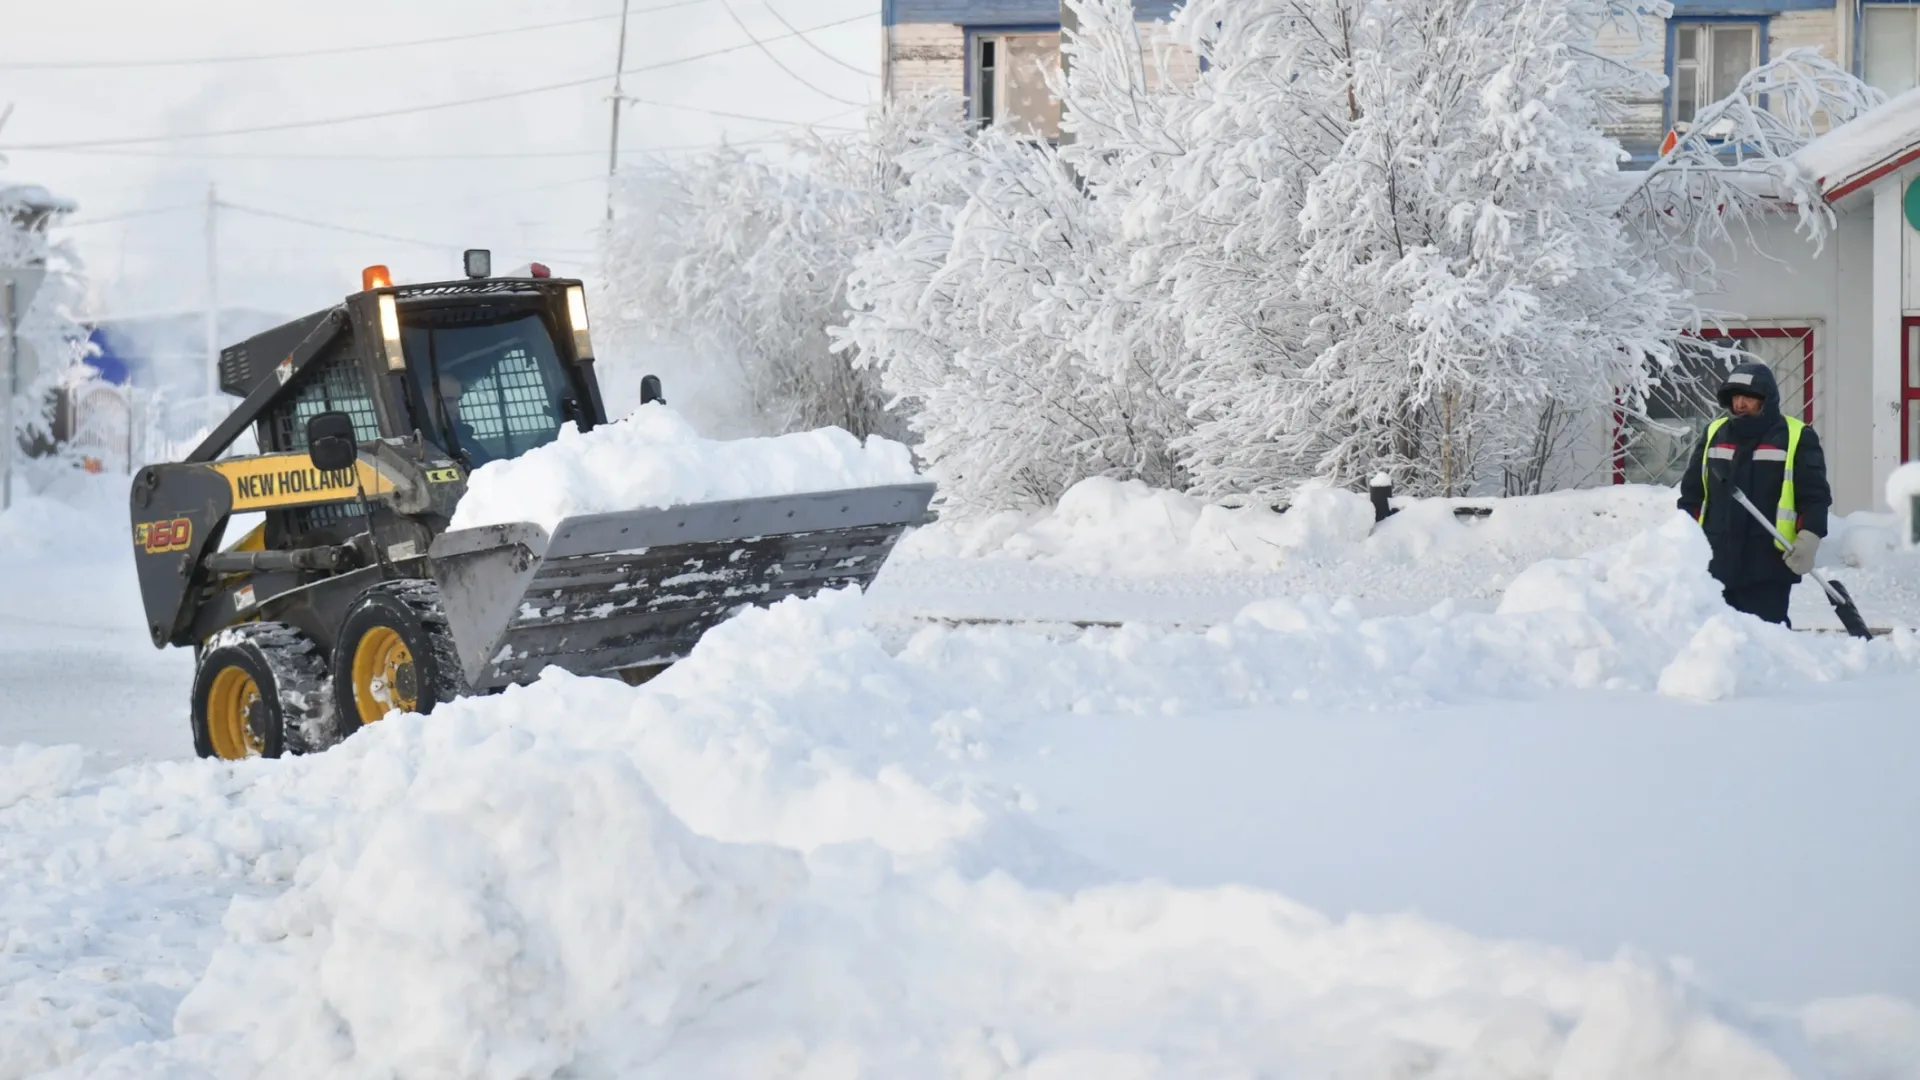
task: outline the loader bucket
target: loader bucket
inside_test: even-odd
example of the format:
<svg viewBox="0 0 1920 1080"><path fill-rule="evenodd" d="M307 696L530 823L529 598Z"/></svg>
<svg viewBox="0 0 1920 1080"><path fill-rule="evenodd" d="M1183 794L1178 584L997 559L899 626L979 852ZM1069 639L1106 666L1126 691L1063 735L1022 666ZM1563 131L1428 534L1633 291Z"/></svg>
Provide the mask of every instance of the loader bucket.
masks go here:
<svg viewBox="0 0 1920 1080"><path fill-rule="evenodd" d="M482 690L531 681L549 664L586 676L669 662L685 657L704 632L742 608L871 581L905 528L922 521L934 491L933 484L918 483L569 517L549 531L534 523L515 523L451 531L435 539L428 554L463 671L471 688Z"/></svg>

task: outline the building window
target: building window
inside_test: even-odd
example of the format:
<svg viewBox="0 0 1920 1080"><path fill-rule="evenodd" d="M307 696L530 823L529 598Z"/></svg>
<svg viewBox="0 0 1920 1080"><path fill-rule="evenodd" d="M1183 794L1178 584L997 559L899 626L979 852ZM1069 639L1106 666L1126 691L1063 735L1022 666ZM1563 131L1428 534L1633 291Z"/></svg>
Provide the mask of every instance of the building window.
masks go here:
<svg viewBox="0 0 1920 1080"><path fill-rule="evenodd" d="M1760 64L1763 24L1756 21L1718 21L1674 24L1670 105L1674 129L1687 132L1701 109L1732 94L1742 78Z"/></svg>
<svg viewBox="0 0 1920 1080"><path fill-rule="evenodd" d="M1862 77L1866 82L1892 96L1920 86L1920 12L1912 5L1871 5L1864 8L1862 34L1863 60Z"/></svg>
<svg viewBox="0 0 1920 1080"><path fill-rule="evenodd" d="M971 65L969 80L972 116L980 126L1004 125L1021 134L1058 142L1060 105L1047 86L1047 80L1058 71L1060 34L1057 30L1024 32L982 32L971 35Z"/></svg>
<svg viewBox="0 0 1920 1080"><path fill-rule="evenodd" d="M1709 352L1682 340L1676 366L1661 376L1661 383L1648 398L1646 419L1629 422L1621 432L1615 479L1621 482L1672 486L1678 483L1709 422L1723 412L1716 398L1727 368ZM1814 331L1810 326L1792 327L1742 327L1704 336L1718 345L1736 345L1742 353L1739 362L1761 362L1770 368L1780 389L1782 413L1812 422Z"/></svg>

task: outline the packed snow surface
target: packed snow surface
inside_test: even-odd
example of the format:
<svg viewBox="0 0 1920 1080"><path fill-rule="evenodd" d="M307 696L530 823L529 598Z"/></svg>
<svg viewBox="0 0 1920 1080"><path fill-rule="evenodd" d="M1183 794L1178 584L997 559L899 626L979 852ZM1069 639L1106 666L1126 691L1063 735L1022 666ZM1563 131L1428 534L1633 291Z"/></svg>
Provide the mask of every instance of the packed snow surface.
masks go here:
<svg viewBox="0 0 1920 1080"><path fill-rule="evenodd" d="M1177 846L1210 847L1175 800L1185 743L1236 759L1259 745L1274 771L1309 782L1288 760L1369 712L1425 717L1399 735L1427 748L1427 774L1448 742L1420 729L1468 721L1435 708L1535 702L1505 741L1566 739L1568 729L1604 735L1591 754L1635 732L1634 717L1659 703L1747 698L1736 742L1788 739L1798 782L1845 801L1861 788L1913 789L1836 771L1847 738L1785 722L1831 695L1869 695L1876 750L1846 768L1902 775L1919 741L1890 704L1909 700L1920 672L1920 638L1903 630L1869 643L1768 627L1720 605L1698 529L1675 513L1617 545L1516 573L1491 609L1365 618L1351 604L1307 598L1248 604L1235 619L1199 633L1137 626L1062 635L929 627L889 650L870 628L870 600L844 592L752 610L709 632L692 656L641 687L550 673L539 684L445 706L431 717L393 717L321 755L280 761L164 762L88 774L75 749L16 746L0 752L0 1077L1337 1076L1910 1079L1920 1074L1920 1009L1884 994L1763 1005L1715 989L1711 971L1633 950L1598 956L1518 940L1483 939L1412 914L1327 916L1265 884L1180 884L1066 841L1072 828L1051 813L1115 739L1157 731L1159 754L1132 760L1108 796L1195 829ZM1847 813L1849 865L1898 908L1913 898L1904 847L1920 806ZM1741 803L1740 746L1691 751L1695 804L1665 805L1662 814L1765 813ZM1657 785L1661 761L1627 762L1631 786L1614 797L1635 801ZM1343 861L1420 855L1352 844ZM1374 788L1375 813L1399 794Z"/></svg>
<svg viewBox="0 0 1920 1080"><path fill-rule="evenodd" d="M551 528L567 516L912 482L919 479L906 446L874 435L863 442L838 427L771 437L718 440L701 437L690 424L662 404L648 404L625 419L582 432L567 424L557 440L515 458L487 463L472 473L452 520L452 529L525 521Z"/></svg>
<svg viewBox="0 0 1920 1080"><path fill-rule="evenodd" d="M1308 488L1279 511L1265 505L1228 508L1142 484L1095 478L1077 484L1052 508L941 522L906 535L872 587L876 615L885 618L1128 620L1199 626L1228 621L1251 598L1315 596L1351 599L1364 614L1413 613L1443 601L1489 610L1522 572L1542 560L1580 557L1679 519L1672 489L1627 485L1518 498L1396 499L1396 514L1375 525L1368 497L1344 490ZM1920 627L1920 551L1899 551L1899 524L1887 513L1837 515L1819 557L1823 570L1843 577L1874 627ZM1809 581L1794 591L1793 620L1798 627L1839 627L1817 585Z"/></svg>

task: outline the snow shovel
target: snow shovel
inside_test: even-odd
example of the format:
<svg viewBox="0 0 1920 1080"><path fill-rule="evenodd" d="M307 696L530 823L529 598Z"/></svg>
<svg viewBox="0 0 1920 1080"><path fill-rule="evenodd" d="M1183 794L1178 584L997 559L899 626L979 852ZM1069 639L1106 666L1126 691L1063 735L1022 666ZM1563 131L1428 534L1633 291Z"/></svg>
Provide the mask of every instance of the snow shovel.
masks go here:
<svg viewBox="0 0 1920 1080"><path fill-rule="evenodd" d="M1817 569L1812 569L1809 574L1824 590L1842 624L1850 635L1858 638L1871 639L1873 634L1842 583L1829 579ZM1744 492L1731 482L1726 469L1717 467L1713 473L1731 489L1733 498L1744 508L1784 547L1790 546L1773 521L1757 508Z"/></svg>

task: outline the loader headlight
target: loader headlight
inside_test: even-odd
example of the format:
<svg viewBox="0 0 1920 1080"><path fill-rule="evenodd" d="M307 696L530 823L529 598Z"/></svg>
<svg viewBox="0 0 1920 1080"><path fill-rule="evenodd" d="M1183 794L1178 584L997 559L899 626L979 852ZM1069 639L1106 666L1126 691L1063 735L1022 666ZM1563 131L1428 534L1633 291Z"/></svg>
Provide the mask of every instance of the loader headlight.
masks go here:
<svg viewBox="0 0 1920 1080"><path fill-rule="evenodd" d="M388 294L377 297L378 316L388 368L391 372L404 370L406 365L403 350L395 296Z"/></svg>
<svg viewBox="0 0 1920 1080"><path fill-rule="evenodd" d="M590 338L590 329L583 286L573 285L568 287L566 294L567 298L568 316L572 333L576 359L582 360L591 359L593 354Z"/></svg>

